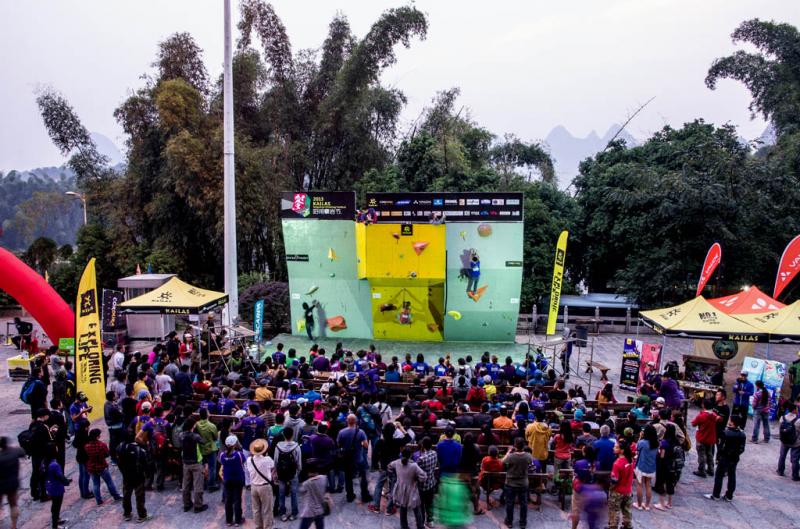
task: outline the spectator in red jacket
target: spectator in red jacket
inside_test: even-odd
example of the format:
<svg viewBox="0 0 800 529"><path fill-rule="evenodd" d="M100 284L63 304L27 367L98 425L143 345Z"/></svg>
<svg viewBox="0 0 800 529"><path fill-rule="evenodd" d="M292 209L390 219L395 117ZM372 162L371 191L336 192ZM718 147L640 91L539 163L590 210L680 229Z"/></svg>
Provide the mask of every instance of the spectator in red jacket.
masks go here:
<svg viewBox="0 0 800 529"><path fill-rule="evenodd" d="M84 448L87 455L86 467L93 483L93 489L95 498L98 505L103 503L102 497L100 491L100 482L101 478L105 482L108 489L113 498L118 501L122 499L116 488L108 468L107 458L109 457L109 450L107 445L100 440L101 430L94 428L89 433L89 439Z"/></svg>
<svg viewBox="0 0 800 529"><path fill-rule="evenodd" d="M698 469L692 473L700 477L714 476L714 449L717 439L717 424L721 419L714 409L711 401L704 399L702 402L702 410L694 419L691 424L697 428L695 436L696 440L698 459Z"/></svg>

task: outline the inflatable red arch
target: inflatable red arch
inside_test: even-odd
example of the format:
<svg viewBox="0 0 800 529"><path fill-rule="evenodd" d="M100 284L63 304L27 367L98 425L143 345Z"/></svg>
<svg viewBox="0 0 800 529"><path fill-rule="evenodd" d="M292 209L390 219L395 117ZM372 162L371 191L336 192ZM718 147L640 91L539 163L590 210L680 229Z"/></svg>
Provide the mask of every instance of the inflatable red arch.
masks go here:
<svg viewBox="0 0 800 529"><path fill-rule="evenodd" d="M53 344L58 344L60 338L73 337L75 321L74 312L52 287L35 271L10 252L0 246L0 288L18 301L42 327Z"/></svg>

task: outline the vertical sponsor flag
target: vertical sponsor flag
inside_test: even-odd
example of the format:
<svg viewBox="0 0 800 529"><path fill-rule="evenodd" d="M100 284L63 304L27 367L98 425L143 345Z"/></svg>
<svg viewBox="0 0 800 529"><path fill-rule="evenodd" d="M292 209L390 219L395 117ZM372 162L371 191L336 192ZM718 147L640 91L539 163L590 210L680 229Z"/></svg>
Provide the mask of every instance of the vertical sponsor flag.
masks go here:
<svg viewBox="0 0 800 529"><path fill-rule="evenodd" d="M722 252L720 244L715 242L709 249L706 256L701 272L697 287L696 297L700 295L719 264L721 262Z"/></svg>
<svg viewBox="0 0 800 529"><path fill-rule="evenodd" d="M119 329L123 329L127 326L125 320L120 313L119 305L125 300L123 291L111 289L102 289L102 308L101 312L102 318L102 332L114 332Z"/></svg>
<svg viewBox="0 0 800 529"><path fill-rule="evenodd" d="M264 299L257 301L254 306L254 320L253 329L255 333L255 339L256 343L260 344L262 340L263 334Z"/></svg>
<svg viewBox="0 0 800 529"><path fill-rule="evenodd" d="M790 282L800 273L800 235L798 235L786 247L781 258L777 273L773 295L772 297L776 299Z"/></svg>
<svg viewBox="0 0 800 529"><path fill-rule="evenodd" d="M560 234L557 245L555 256L550 301L549 313L546 334L549 335L555 334L556 328L556 322L559 310L560 297L561 293L568 236L568 231L564 230Z"/></svg>
<svg viewBox="0 0 800 529"><path fill-rule="evenodd" d="M75 364L76 368L77 390L85 393L92 410L89 415L90 421L102 417L105 398L105 387L102 360L102 349L100 315L96 283L95 258L92 258L87 265L80 280L76 302Z"/></svg>

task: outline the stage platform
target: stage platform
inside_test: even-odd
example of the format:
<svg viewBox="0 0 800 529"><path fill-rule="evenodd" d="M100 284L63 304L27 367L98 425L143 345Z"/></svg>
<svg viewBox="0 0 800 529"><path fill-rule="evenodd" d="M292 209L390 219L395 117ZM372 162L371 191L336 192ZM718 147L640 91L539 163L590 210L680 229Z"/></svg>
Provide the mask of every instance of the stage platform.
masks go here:
<svg viewBox="0 0 800 529"><path fill-rule="evenodd" d="M349 338L321 337L309 342L308 337L285 334L281 334L274 337L264 348L265 352L270 353L274 351L277 343L284 343L284 352L291 348L296 349L298 357L307 355L312 344L316 343L325 348L328 358L336 348L336 343L341 342L344 348L356 352L361 349L367 350L370 344L374 344L377 351L382 355L385 362L395 355L402 360L405 354L411 354L414 358L420 353L425 355L426 362L432 365L436 363L438 358L450 354L452 360L471 355L474 362L478 360L485 351L497 356L502 364L506 356L511 356L514 361L523 361L528 350L528 343L456 342L431 342L376 340Z"/></svg>

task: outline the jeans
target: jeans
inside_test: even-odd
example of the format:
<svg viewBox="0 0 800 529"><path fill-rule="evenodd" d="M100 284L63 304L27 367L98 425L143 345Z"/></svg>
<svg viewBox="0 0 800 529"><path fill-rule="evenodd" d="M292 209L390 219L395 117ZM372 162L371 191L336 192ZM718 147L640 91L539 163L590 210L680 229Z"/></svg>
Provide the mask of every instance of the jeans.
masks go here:
<svg viewBox="0 0 800 529"><path fill-rule="evenodd" d="M145 503L145 486L144 481L138 483L127 483L123 478L123 512L124 516L131 516L133 508L132 503L132 496L135 496L137 514L140 519L146 518L147 514Z"/></svg>
<svg viewBox="0 0 800 529"><path fill-rule="evenodd" d="M313 341L313 337L312 333L314 325L313 322L306 322L305 329L309 340ZM310 521L309 524L310 526Z"/></svg>
<svg viewBox="0 0 800 529"><path fill-rule="evenodd" d="M291 515L297 516L299 511L298 504L298 492L299 482L297 476L290 481L291 482L278 481L278 493L279 515L282 515L286 513L286 508L285 504L287 487L289 487L291 499Z"/></svg>
<svg viewBox="0 0 800 529"><path fill-rule="evenodd" d="M120 499L121 497L115 486L112 477L108 468L105 468L100 474L92 473L90 474L93 485L94 496L98 504L102 504L102 498L100 490L100 484L101 478L105 482L109 492L113 498Z"/></svg>
<svg viewBox="0 0 800 529"><path fill-rule="evenodd" d="M710 475L714 475L714 453L715 445L711 444L697 443L698 472Z"/></svg>
<svg viewBox="0 0 800 529"><path fill-rule="evenodd" d="M341 491L344 487L345 478L344 477L344 470L332 469L327 473L328 481L328 492L331 493L338 491Z"/></svg>
<svg viewBox="0 0 800 529"><path fill-rule="evenodd" d="M86 468L85 464L78 463L79 474L78 481L79 492L82 497L91 495L92 493L89 487L90 476Z"/></svg>
<svg viewBox="0 0 800 529"><path fill-rule="evenodd" d="M481 276L475 276L477 277L470 276L468 280L467 291L468 292L470 292L475 293L477 290L480 277Z"/></svg>
<svg viewBox="0 0 800 529"><path fill-rule="evenodd" d="M791 396L790 400L791 402L795 402L798 396L800 396L800 384L796 385L792 385L791 388Z"/></svg>
<svg viewBox="0 0 800 529"><path fill-rule="evenodd" d="M433 523L433 505L435 490L435 488L432 488L428 490L420 490L420 496L426 523Z"/></svg>
<svg viewBox="0 0 800 529"><path fill-rule="evenodd" d="M206 489L209 490L213 489L217 487L217 453L211 453L203 456L203 462L208 468L208 478L206 481Z"/></svg>
<svg viewBox="0 0 800 529"><path fill-rule="evenodd" d="M421 505L413 508L413 512L415 519L416 529L423 529L424 520L424 516L422 507ZM401 529L409 529L408 522L408 507L402 507L402 505L399 509L400 515L400 523Z"/></svg>
<svg viewBox="0 0 800 529"><path fill-rule="evenodd" d="M122 441L124 436L124 428L120 427L118 428L109 428L109 446L110 458L116 465L117 461L117 448Z"/></svg>
<svg viewBox="0 0 800 529"><path fill-rule="evenodd" d="M354 478L358 475L360 482L360 488L361 500L365 503L371 500L368 489L368 484L366 470L363 465L355 464L356 465L351 464L346 467L345 472L345 478L346 500L352 502L355 498L355 494L353 484Z"/></svg>
<svg viewBox="0 0 800 529"><path fill-rule="evenodd" d="M713 495L716 499L720 497L722 486L722 482L726 474L728 476L726 496L728 499L732 499L736 486L736 469L738 462L733 462L722 459L718 461L715 477Z"/></svg>
<svg viewBox="0 0 800 529"><path fill-rule="evenodd" d="M517 487L505 486L506 518L505 523L510 527L513 522L514 503L519 502L520 508L520 527L525 527L527 521L528 493L527 487Z"/></svg>
<svg viewBox="0 0 800 529"><path fill-rule="evenodd" d="M34 500L38 500L46 495L45 490L44 458L40 456L31 456L31 465L32 469L29 484L31 492L31 495Z"/></svg>
<svg viewBox="0 0 800 529"><path fill-rule="evenodd" d="M242 524L242 491L245 483L238 481L224 481L225 495L225 511L226 523Z"/></svg>
<svg viewBox="0 0 800 529"><path fill-rule="evenodd" d="M792 478L796 480L800 478L800 447L791 447L781 443L778 465L778 473L784 474L785 470L785 462L787 454L789 455L792 469Z"/></svg>
<svg viewBox="0 0 800 529"><path fill-rule="evenodd" d="M732 416L739 416L738 423L739 427L744 430L746 425L747 420L749 411L749 404L745 404L741 405L734 404L732 408Z"/></svg>
<svg viewBox="0 0 800 529"><path fill-rule="evenodd" d="M318 516L311 518L301 518L299 529L309 529L313 522L315 529L324 529L324 516Z"/></svg>
<svg viewBox="0 0 800 529"><path fill-rule="evenodd" d="M395 479L391 478L388 471L381 470L377 479L373 493L372 505L377 508L380 508L380 505L383 488L387 481L389 482L389 492L388 496L387 512L392 511L394 504L392 493L394 486Z"/></svg>
<svg viewBox="0 0 800 529"><path fill-rule="evenodd" d="M754 412L754 424L752 436L752 441L757 441L760 431L762 425L763 423L764 435L764 440L769 442L770 438L769 411L765 410L766 411Z"/></svg>

